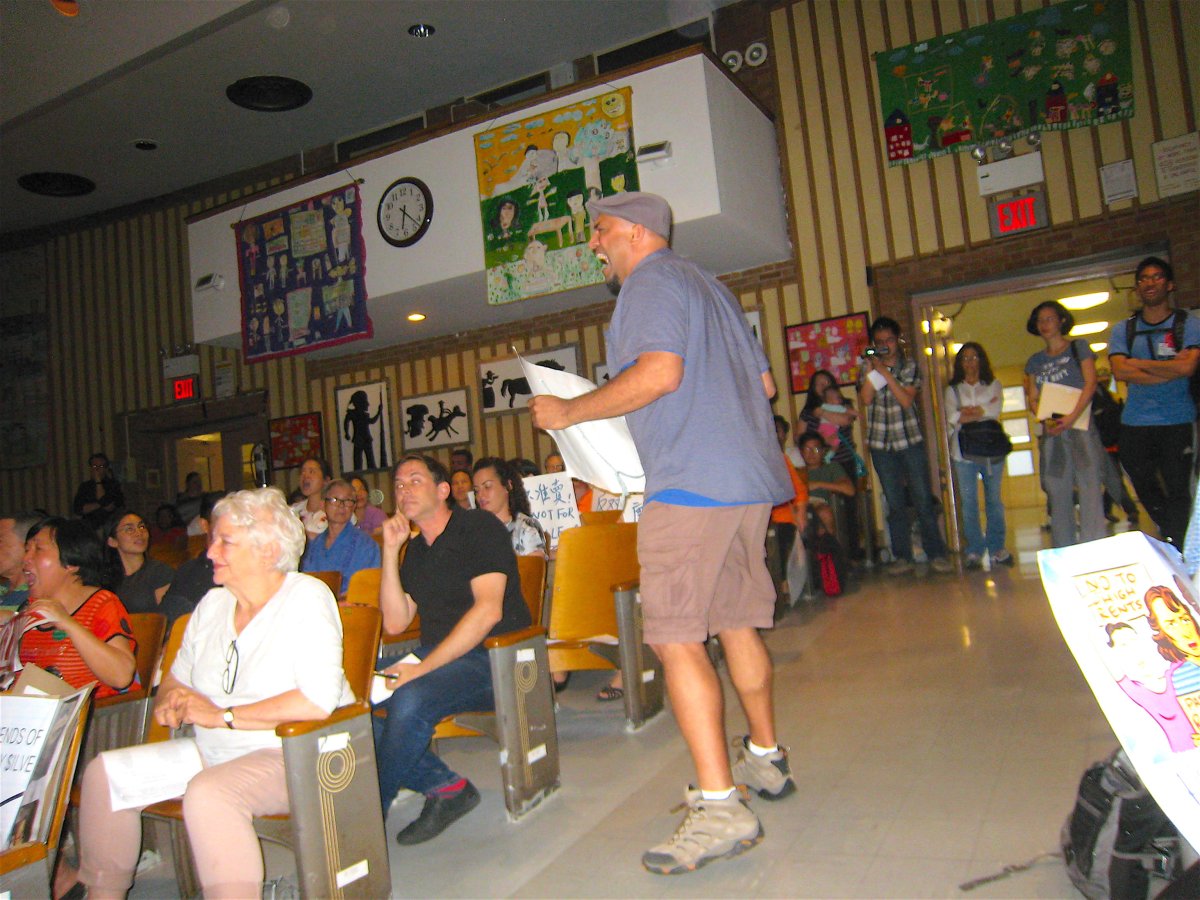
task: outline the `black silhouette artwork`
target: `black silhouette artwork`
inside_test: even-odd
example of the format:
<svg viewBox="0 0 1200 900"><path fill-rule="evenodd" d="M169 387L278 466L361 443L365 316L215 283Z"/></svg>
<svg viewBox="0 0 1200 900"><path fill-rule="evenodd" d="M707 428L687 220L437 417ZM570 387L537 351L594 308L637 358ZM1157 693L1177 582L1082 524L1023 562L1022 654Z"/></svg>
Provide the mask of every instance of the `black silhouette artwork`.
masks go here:
<svg viewBox="0 0 1200 900"><path fill-rule="evenodd" d="M439 412L437 416L429 416L429 431L426 436L431 442L436 440L440 434L457 435L457 431L452 424L455 418L463 417L467 415L459 405L455 405L452 409L448 409L443 401L439 400Z"/></svg>
<svg viewBox="0 0 1200 900"><path fill-rule="evenodd" d="M501 397L508 397L508 408L512 409L519 394L530 395L532 394L527 378L523 376L504 380L501 385ZM543 367L560 371L565 371L565 366L553 359L549 359L535 363ZM489 386L485 391L485 407L487 404L487 392L491 390ZM489 371L489 375L494 381L495 375ZM491 406L495 406L494 393Z"/></svg>
<svg viewBox="0 0 1200 900"><path fill-rule="evenodd" d="M379 406L374 415L370 415L370 401L366 390L357 390L351 395L342 424L344 439L351 442L353 449L353 470L358 471L385 468L389 465L386 446L386 429L382 424L379 429L380 445L380 459L377 467L371 426L381 422L383 411L382 397Z"/></svg>

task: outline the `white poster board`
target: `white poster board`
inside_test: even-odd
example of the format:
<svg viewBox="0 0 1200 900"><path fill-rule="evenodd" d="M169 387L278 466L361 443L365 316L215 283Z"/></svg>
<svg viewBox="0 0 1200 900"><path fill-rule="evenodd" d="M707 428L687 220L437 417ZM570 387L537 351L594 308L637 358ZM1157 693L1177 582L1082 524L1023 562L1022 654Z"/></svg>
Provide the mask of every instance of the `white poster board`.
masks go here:
<svg viewBox="0 0 1200 900"><path fill-rule="evenodd" d="M554 473L537 476L525 477L522 482L529 499L532 516L542 528L549 549L556 549L559 537L563 530L581 525L581 521L570 475L566 473Z"/></svg>
<svg viewBox="0 0 1200 900"><path fill-rule="evenodd" d="M623 510L621 521L626 522L639 522L644 502L644 493L631 494L624 497L598 489L593 490L592 511Z"/></svg>
<svg viewBox="0 0 1200 900"><path fill-rule="evenodd" d="M1152 144L1152 148L1156 178L1160 199L1200 189L1200 132L1195 131Z"/></svg>
<svg viewBox="0 0 1200 900"><path fill-rule="evenodd" d="M1045 590L1060 629L1101 708L1147 789L1191 845L1200 846L1200 709L1200 655L1195 655L1200 612L1177 550L1140 532L1128 532L1098 541L1039 552L1038 561Z"/></svg>

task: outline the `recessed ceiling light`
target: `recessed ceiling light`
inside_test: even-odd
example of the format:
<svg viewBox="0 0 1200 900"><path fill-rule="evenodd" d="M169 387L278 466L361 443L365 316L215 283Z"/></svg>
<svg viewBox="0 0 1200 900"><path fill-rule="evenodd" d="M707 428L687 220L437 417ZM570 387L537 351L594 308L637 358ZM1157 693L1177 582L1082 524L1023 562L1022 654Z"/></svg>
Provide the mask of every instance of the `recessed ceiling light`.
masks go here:
<svg viewBox="0 0 1200 900"><path fill-rule="evenodd" d="M1089 345L1091 349L1095 352L1099 352L1103 350L1108 346L1107 342L1094 342Z"/></svg>
<svg viewBox="0 0 1200 900"><path fill-rule="evenodd" d="M290 111L302 107L312 99L313 91L308 85L298 80L284 76L254 76L238 80L226 88L227 98L236 105L253 111L272 112Z"/></svg>
<svg viewBox="0 0 1200 900"><path fill-rule="evenodd" d="M407 319L412 322L418 322L423 321L427 318L425 314L418 312L413 312L408 315Z"/></svg>
<svg viewBox="0 0 1200 900"><path fill-rule="evenodd" d="M1066 309L1077 311L1091 308L1105 303L1109 297L1108 291L1073 296L1058 300Z"/></svg>
<svg viewBox="0 0 1200 900"><path fill-rule="evenodd" d="M1099 333L1103 332L1109 329L1110 323L1106 321L1094 322L1074 325L1070 333L1073 336L1081 336Z"/></svg>
<svg viewBox="0 0 1200 900"><path fill-rule="evenodd" d="M419 38L426 38L430 37L434 34L436 29L431 25L423 23L419 23L413 25L408 28L408 32L411 36Z"/></svg>
<svg viewBox="0 0 1200 900"><path fill-rule="evenodd" d="M72 197L90 194L97 188L95 182L83 176L61 172L33 172L18 177L18 184L27 191L44 196L59 197Z"/></svg>
<svg viewBox="0 0 1200 900"><path fill-rule="evenodd" d="M158 142L151 139L138 139L133 142L133 147L138 150L143 151L154 151L158 149Z"/></svg>

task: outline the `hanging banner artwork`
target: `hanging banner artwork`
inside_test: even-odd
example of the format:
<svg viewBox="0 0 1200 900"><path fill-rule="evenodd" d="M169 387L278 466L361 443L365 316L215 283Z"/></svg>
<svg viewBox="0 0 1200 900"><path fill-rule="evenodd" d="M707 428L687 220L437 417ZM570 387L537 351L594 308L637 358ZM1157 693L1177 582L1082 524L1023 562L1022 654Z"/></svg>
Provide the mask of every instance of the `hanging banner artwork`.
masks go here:
<svg viewBox="0 0 1200 900"><path fill-rule="evenodd" d="M585 206L586 200L639 189L632 130L631 88L624 88L475 135L475 144L489 304L496 305L603 282L601 267L586 246L592 229Z"/></svg>
<svg viewBox="0 0 1200 900"><path fill-rule="evenodd" d="M372 337L373 328L366 307L365 264L360 195L357 185L347 185L283 208L235 224L242 309L243 354L246 362L257 362Z"/></svg>
<svg viewBox="0 0 1200 900"><path fill-rule="evenodd" d="M876 53L885 146L889 165L906 164L1044 130L1065 130L1133 118L1134 98L1127 0L1070 1L896 49Z"/></svg>

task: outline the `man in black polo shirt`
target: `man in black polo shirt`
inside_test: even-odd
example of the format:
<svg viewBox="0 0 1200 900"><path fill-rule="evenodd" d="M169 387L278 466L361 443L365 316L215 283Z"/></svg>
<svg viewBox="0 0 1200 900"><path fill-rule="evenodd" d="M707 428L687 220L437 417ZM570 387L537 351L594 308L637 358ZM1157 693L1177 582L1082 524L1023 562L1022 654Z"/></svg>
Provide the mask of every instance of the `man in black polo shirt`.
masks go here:
<svg viewBox="0 0 1200 900"><path fill-rule="evenodd" d="M467 510L450 505L450 475L442 464L427 456L407 456L393 470L397 513L383 524L384 543L380 600L385 630L394 633L406 630L415 614L420 614L421 644L414 652L421 662L389 664L387 686L396 690L385 703L387 719L375 719L381 797L385 813L401 787L426 795L421 815L396 836L400 844L416 844L433 838L479 803L479 793L467 779L451 771L429 746L435 725L448 714L493 708L491 669L483 641L488 637L527 627L532 623L521 594L516 560L506 528L495 515L482 510ZM408 542L403 566L398 565L399 550ZM410 539L410 527L415 525L420 533Z"/></svg>

